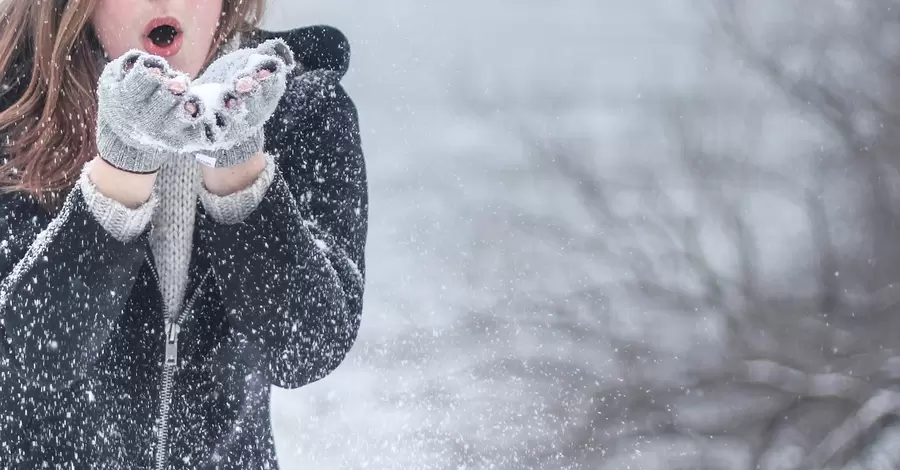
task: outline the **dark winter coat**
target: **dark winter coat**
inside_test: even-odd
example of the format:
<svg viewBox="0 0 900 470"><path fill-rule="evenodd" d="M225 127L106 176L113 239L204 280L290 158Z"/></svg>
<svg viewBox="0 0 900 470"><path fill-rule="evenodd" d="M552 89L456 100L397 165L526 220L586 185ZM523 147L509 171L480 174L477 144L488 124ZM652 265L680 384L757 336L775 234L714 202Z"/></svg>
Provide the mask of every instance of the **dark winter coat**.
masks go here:
<svg viewBox="0 0 900 470"><path fill-rule="evenodd" d="M338 82L347 68L348 46L343 34L329 27L310 27L283 33L261 33L264 37L281 36L289 43L304 69L331 73L293 74L279 108L266 127L266 149L277 157L279 171L261 204L242 224L222 225L208 217L199 203L186 305L186 319L181 330L170 421L168 469L277 469L270 417L270 385L295 389L333 372L350 350L359 328L364 284L364 250L367 228L367 184L355 106ZM153 469L165 339L163 309L147 232L133 242L118 242L94 220L76 186L60 214L48 214L31 198L20 193L0 195L0 416L0 469Z"/></svg>

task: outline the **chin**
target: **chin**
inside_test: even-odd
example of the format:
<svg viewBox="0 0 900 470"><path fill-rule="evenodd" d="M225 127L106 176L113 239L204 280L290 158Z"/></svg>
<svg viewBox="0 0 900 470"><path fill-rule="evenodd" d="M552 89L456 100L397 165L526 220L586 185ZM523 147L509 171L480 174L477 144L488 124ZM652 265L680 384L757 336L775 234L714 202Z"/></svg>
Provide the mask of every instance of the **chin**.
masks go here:
<svg viewBox="0 0 900 470"><path fill-rule="evenodd" d="M193 60L187 57L181 57L175 56L167 59L170 66L176 70L187 74L192 78L196 78L196 77L203 65L202 59L197 60Z"/></svg>

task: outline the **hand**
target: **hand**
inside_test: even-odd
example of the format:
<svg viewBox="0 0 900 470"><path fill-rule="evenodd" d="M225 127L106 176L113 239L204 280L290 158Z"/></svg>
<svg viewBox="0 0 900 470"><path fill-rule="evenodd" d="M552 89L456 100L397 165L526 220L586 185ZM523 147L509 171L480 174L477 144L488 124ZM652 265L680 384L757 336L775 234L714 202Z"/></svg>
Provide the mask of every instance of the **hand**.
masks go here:
<svg viewBox="0 0 900 470"><path fill-rule="evenodd" d="M254 48L244 48L225 55L213 62L202 75L191 83L190 95L200 98L202 108L201 119L204 135L196 145L188 145L183 150L187 152L195 152L211 158L206 164L215 167L227 167L243 163L253 155L263 150L264 141L263 126L276 109L286 87L287 76L295 67L294 57L289 47L281 39L271 39Z"/></svg>
<svg viewBox="0 0 900 470"><path fill-rule="evenodd" d="M203 128L200 124L200 103L197 97L188 95L189 80L186 75L172 70L163 58L138 51L132 50L106 65L99 80L98 89L97 146L101 158L117 168L134 173L152 173L158 170L165 159L178 152L189 142L198 142L203 135Z"/></svg>

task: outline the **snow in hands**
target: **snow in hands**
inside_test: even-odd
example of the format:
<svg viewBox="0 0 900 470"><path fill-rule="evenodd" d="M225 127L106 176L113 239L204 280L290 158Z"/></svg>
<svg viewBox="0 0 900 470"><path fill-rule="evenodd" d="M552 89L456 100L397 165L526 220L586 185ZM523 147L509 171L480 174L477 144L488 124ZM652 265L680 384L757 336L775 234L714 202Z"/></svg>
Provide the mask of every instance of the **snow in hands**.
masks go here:
<svg viewBox="0 0 900 470"><path fill-rule="evenodd" d="M127 147L143 149L149 148L168 153L185 153L226 151L250 140L260 140L253 143L253 151L262 150L261 134L263 126L276 108L285 90L287 75L293 70L295 62L291 50L283 41L274 38L254 48L240 49L219 58L199 77L192 82L184 73L172 69L163 57L136 50L130 51L107 65L101 77L98 94L101 115L107 118L103 124L109 126L117 138ZM227 161L229 165L239 162Z"/></svg>
<svg viewBox="0 0 900 470"><path fill-rule="evenodd" d="M212 166L231 166L242 162L263 149L263 126L276 109L286 89L287 74L295 68L295 62L290 48L281 39L274 39L265 42L255 48L240 49L222 56L209 65L205 72L192 83L190 93L198 97L203 107L200 113L207 139L186 146L183 150L187 152L212 151L216 162Z"/></svg>

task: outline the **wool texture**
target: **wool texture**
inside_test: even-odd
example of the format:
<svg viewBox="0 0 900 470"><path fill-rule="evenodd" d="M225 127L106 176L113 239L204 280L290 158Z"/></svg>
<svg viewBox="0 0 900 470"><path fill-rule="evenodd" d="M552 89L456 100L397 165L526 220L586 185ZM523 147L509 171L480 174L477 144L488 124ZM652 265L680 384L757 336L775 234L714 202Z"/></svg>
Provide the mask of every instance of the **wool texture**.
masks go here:
<svg viewBox="0 0 900 470"><path fill-rule="evenodd" d="M253 184L246 188L225 196L218 196L208 192L203 185L198 163L185 154L166 161L160 168L151 198L139 207L132 209L102 194L90 180L90 170L83 171L79 183L84 192L86 204L96 219L114 238L124 241L132 240L141 234L151 222L150 246L159 276L160 288L168 314L175 314L183 303L185 290L187 285L198 198L212 219L223 224L238 224L252 213L262 200L274 177L276 166L274 159L267 154L267 167Z"/></svg>
<svg viewBox="0 0 900 470"><path fill-rule="evenodd" d="M195 118L189 115L182 104L184 99L167 89L162 80L153 74L152 70L157 69L166 75L173 74L186 83L188 79L183 73L171 70L163 59L137 50L132 50L105 65L97 86L98 105L97 114L97 144L99 156L115 167L129 172L148 173L156 171L163 162L188 142L199 141L203 131L194 124Z"/></svg>

